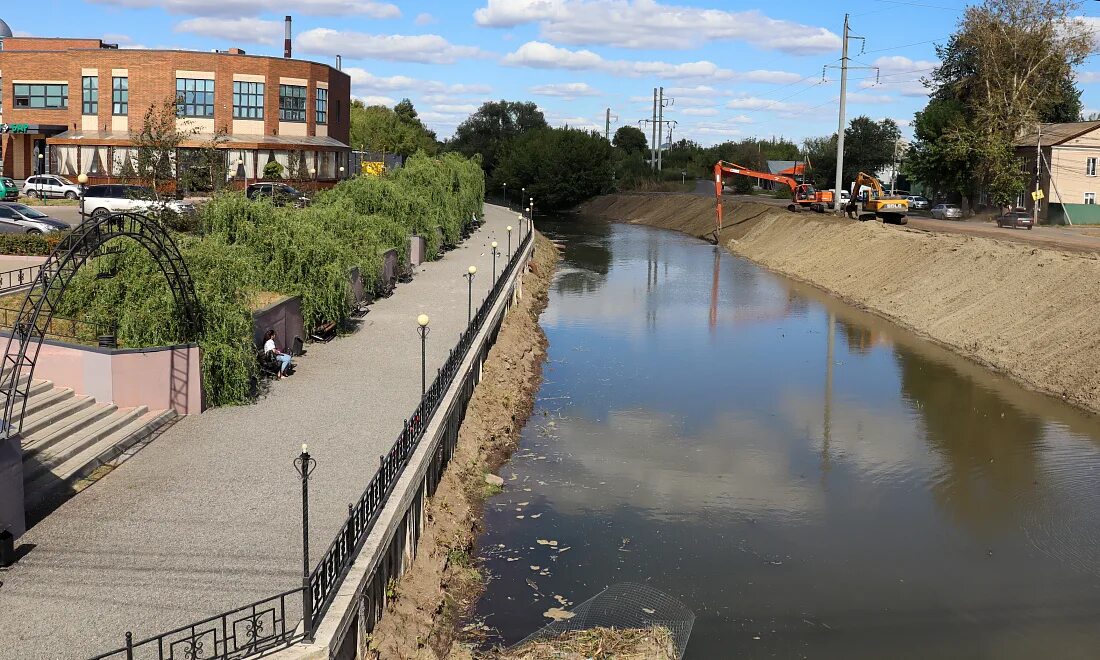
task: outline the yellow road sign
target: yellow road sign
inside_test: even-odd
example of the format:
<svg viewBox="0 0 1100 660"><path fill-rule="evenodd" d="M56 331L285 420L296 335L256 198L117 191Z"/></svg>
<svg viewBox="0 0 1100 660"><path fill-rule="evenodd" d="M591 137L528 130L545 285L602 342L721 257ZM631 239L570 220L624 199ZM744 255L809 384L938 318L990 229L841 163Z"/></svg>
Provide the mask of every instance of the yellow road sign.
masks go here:
<svg viewBox="0 0 1100 660"><path fill-rule="evenodd" d="M1038 190L1031 193L1031 198L1032 196L1033 201L1037 201L1043 199L1045 196L1042 190Z"/></svg>

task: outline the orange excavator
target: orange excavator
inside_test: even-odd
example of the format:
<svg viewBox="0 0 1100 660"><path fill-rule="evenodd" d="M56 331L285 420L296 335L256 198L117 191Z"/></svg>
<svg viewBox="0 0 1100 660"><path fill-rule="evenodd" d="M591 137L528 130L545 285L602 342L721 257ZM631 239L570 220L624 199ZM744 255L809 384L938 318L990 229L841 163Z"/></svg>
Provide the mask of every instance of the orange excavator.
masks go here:
<svg viewBox="0 0 1100 660"><path fill-rule="evenodd" d="M717 219L716 232L720 232L722 228L722 207L721 198L723 191L723 183L724 175L737 175L772 181L786 185L790 188L792 196L791 201L787 208L792 212L796 212L807 209L822 213L831 207L834 201L833 191L820 191L815 189L813 185L804 183L800 184L793 178L786 175L755 171L745 167L725 161L719 161L714 167L714 174L717 202Z"/></svg>

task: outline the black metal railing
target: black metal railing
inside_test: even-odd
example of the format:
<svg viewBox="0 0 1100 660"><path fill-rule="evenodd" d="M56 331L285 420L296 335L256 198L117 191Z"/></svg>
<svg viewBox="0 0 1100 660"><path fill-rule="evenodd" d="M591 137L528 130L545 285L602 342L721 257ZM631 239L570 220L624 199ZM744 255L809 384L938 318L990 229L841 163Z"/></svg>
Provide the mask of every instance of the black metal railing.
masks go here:
<svg viewBox="0 0 1100 660"><path fill-rule="evenodd" d="M301 619L297 609L301 603L301 587L138 642L133 641L131 633L126 633L126 644L123 648L95 657L90 660L142 660L155 658L159 660L192 659L235 659L248 657L292 643L301 637L301 633L296 630Z"/></svg>
<svg viewBox="0 0 1100 660"><path fill-rule="evenodd" d="M53 315L44 333L45 338L87 345L96 345L100 337L106 335L117 336L117 326L116 322L104 323L62 317ZM0 333L10 333L13 325L19 318L20 309L0 306Z"/></svg>
<svg viewBox="0 0 1100 660"><path fill-rule="evenodd" d="M427 429L444 396L449 389L476 336L480 332L532 238L529 230L458 341L410 417L404 421L402 430L388 452L380 457L379 468L358 500L350 509L347 519L311 574L309 584L314 622L322 618L338 587L394 488L400 476Z"/></svg>
<svg viewBox="0 0 1100 660"><path fill-rule="evenodd" d="M380 465L358 501L350 506L347 518L309 577L308 594L311 615L301 628L305 585L255 603L137 642L127 632L125 647L95 657L90 660L174 660L179 658L213 660L240 660L306 639L312 639L318 621L322 618L386 503L454 380L476 337L484 326L533 237L532 225L526 220L521 225L526 231L517 248L428 388L388 452L380 457ZM445 464L457 439L458 420L449 420L447 447L441 447ZM466 379L461 398L463 407L472 395L474 381ZM288 617L288 604L296 616Z"/></svg>
<svg viewBox="0 0 1100 660"><path fill-rule="evenodd" d="M0 272L0 295L10 293L28 287L35 282L42 265L34 265L12 270Z"/></svg>

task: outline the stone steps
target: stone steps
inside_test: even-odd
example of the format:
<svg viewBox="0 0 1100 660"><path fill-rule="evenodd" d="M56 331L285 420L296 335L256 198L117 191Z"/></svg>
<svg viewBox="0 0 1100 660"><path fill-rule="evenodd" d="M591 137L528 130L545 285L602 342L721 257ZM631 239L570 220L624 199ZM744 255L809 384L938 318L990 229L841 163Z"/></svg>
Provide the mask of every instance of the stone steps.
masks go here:
<svg viewBox="0 0 1100 660"><path fill-rule="evenodd" d="M22 437L25 505L28 513L44 506L59 503L76 492L75 486L102 466L114 464L128 449L152 436L156 431L177 418L174 411L149 411L145 406L121 408L112 403L103 404L88 396L74 394L73 389L55 387L48 381L33 381L23 418Z"/></svg>

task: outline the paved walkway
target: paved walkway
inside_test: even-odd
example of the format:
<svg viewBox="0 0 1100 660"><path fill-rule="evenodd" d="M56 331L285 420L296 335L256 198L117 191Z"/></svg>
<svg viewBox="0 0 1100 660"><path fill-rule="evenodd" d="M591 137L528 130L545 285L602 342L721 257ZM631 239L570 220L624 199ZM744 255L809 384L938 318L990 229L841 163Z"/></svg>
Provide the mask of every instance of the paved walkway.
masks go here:
<svg viewBox="0 0 1100 660"><path fill-rule="evenodd" d="M106 477L65 504L26 534L21 541L37 546L14 567L0 576L0 656L26 658L83 658L121 646L127 629L141 639L300 585L300 491L298 477L291 463L305 441L318 464L311 481L311 544L314 561L324 551L347 514L347 505L358 498L420 396L420 359L415 317L422 312L432 317L428 348L429 378L441 364L467 322L467 282L462 276L471 264L479 269L473 285L475 307L490 289L492 265L489 243L498 239L502 254L507 246L506 225L514 225L513 245L519 242L516 214L490 205L485 227L440 261L423 265L412 283L399 285L394 295L373 305L360 331L327 344L308 345L294 377L273 384L270 394L253 405L218 409L186 418Z"/></svg>

